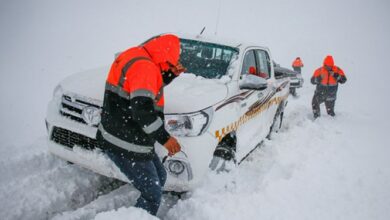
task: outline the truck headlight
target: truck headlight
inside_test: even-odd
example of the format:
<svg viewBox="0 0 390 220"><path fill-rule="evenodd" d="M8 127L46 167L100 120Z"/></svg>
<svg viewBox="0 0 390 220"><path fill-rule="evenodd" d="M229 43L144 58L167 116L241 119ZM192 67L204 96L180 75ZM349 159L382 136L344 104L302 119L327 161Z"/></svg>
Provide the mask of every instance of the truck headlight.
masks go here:
<svg viewBox="0 0 390 220"><path fill-rule="evenodd" d="M168 163L168 167L170 172L176 175L180 175L185 169L185 167L183 163L179 160L170 160Z"/></svg>
<svg viewBox="0 0 390 220"><path fill-rule="evenodd" d="M213 115L213 111L212 106L208 108L194 113L184 114L171 114L165 115L165 127L167 131L171 134L175 136L198 136L204 133L207 129L211 121Z"/></svg>
<svg viewBox="0 0 390 220"><path fill-rule="evenodd" d="M191 166L188 160L187 156L184 151L177 152L174 156L170 157L167 156L162 159L162 162L165 168L168 172L168 174L182 181L189 181L193 179L193 175Z"/></svg>

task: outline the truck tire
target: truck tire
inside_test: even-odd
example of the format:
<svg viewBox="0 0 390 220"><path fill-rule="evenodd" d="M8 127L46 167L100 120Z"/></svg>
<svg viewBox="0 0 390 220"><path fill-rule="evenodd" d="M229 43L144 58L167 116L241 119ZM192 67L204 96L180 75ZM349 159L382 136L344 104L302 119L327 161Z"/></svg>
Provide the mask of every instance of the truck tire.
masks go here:
<svg viewBox="0 0 390 220"><path fill-rule="evenodd" d="M278 108L273 120L272 125L271 124L269 132L266 138L270 140L272 139L272 133L277 133L280 129L282 125L283 121L284 109L284 103L281 103Z"/></svg>
<svg viewBox="0 0 390 220"><path fill-rule="evenodd" d="M297 95L296 88L290 88L290 94L292 94L292 96L296 97Z"/></svg>
<svg viewBox="0 0 390 220"><path fill-rule="evenodd" d="M233 134L229 134L219 143L214 152L212 161L210 163L209 168L212 170L216 171L217 173L222 172L228 172L237 164L235 156L236 146L236 142L235 135Z"/></svg>

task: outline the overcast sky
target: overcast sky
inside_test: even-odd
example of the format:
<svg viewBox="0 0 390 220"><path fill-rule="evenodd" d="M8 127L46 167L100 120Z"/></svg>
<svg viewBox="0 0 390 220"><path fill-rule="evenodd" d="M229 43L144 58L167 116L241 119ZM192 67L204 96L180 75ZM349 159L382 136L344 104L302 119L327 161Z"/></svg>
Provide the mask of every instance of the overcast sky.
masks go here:
<svg viewBox="0 0 390 220"><path fill-rule="evenodd" d="M387 0L365 1L360 0L352 1L277 0L271 1L244 0L240 1L209 0L189 1L180 0L150 1L149 8L141 7L139 3L146 0L121 1L86 0L82 1L74 0L0 0L0 72L2 79L0 83L0 143L20 145L25 144L45 135L44 119L46 112L46 106L52 95L52 91L59 81L75 72L110 64L115 53L141 42L153 35L166 32L198 33L206 25L206 34L252 42L269 47L275 60L288 68L296 56L302 57L305 64L303 72L305 78L309 78L314 70L321 65L325 55L330 54L334 56L336 64L342 67L350 80L341 97L357 100L353 104L368 106L373 103L378 104L382 114L387 108L387 82L390 78L386 71L389 60L390 18L389 12L390 4ZM139 11L143 12L141 18Z"/></svg>

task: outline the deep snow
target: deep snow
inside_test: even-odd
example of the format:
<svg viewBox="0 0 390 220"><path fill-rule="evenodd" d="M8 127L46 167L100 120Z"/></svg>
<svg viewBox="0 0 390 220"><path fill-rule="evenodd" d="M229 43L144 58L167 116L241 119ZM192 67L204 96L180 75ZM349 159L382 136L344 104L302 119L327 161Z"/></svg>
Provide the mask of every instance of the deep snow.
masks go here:
<svg viewBox="0 0 390 220"><path fill-rule="evenodd" d="M283 129L231 173L219 175L210 174L201 186L193 192L189 198L180 201L172 208L161 214L167 219L390 219L390 166L388 158L390 144L386 134L389 129L387 83L390 78L387 69L390 33L389 2L385 0L369 1L362 0L352 1L315 1L307 0L287 1L205 1L124 1L91 1L14 0L0 2L0 72L2 79L0 83L0 219L111 219L154 219L145 212L131 207L135 202L138 193L130 186L123 186L107 194L97 197L96 192L100 185L108 180L88 171L66 163L48 154L46 149L44 121L46 106L58 81L75 72L109 64L115 53L140 42L154 34L165 32L181 32L198 33L205 25L207 33L257 43L269 47L276 61L288 68L295 56L301 56L305 65L303 72L306 87L298 91L300 98L290 98ZM325 115L315 122L311 120L310 104L313 88L308 81L315 68L321 65L323 57L328 54L334 55L336 64L343 68L349 81L340 87L336 108L337 118L331 118ZM221 2L219 19L217 23L219 2Z"/></svg>
<svg viewBox="0 0 390 220"><path fill-rule="evenodd" d="M272 140L268 140L238 167L229 173L218 174L210 173L203 182L189 197L179 201L174 207L159 213L165 219L387 219L390 200L390 170L388 164L389 143L382 138L386 135L385 127L377 129L382 123L371 114L365 115L344 110L345 100L338 100L335 118L324 115L313 122L309 105L313 89L311 85L306 84L304 89L298 90L300 97L290 99L286 112L285 123L279 133L274 135ZM97 197L97 190L104 178L76 166L68 164L46 153L45 140L41 139L28 147L33 150L15 153L7 158L1 158L1 168L2 178L0 184L1 205L0 212L3 219L94 219L150 219L154 218L141 210L132 207L139 193L131 186L125 185L108 194ZM344 92L341 86L340 93Z"/></svg>

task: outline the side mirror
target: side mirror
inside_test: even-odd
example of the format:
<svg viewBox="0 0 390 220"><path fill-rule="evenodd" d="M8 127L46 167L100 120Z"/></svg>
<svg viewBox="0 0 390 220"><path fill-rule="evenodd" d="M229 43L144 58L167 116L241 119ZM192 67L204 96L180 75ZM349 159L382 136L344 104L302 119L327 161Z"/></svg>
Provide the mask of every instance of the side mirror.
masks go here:
<svg viewBox="0 0 390 220"><path fill-rule="evenodd" d="M274 61L272 61L274 67L280 67L280 64L279 64Z"/></svg>
<svg viewBox="0 0 390 220"><path fill-rule="evenodd" d="M282 78L287 76L282 72L278 71L277 71L275 71L274 74L275 74L275 78Z"/></svg>
<svg viewBox="0 0 390 220"><path fill-rule="evenodd" d="M247 74L243 76L243 80L242 78L239 83L240 89L260 90L263 90L267 88L268 87L268 83L267 82L264 78L254 75L250 74Z"/></svg>

